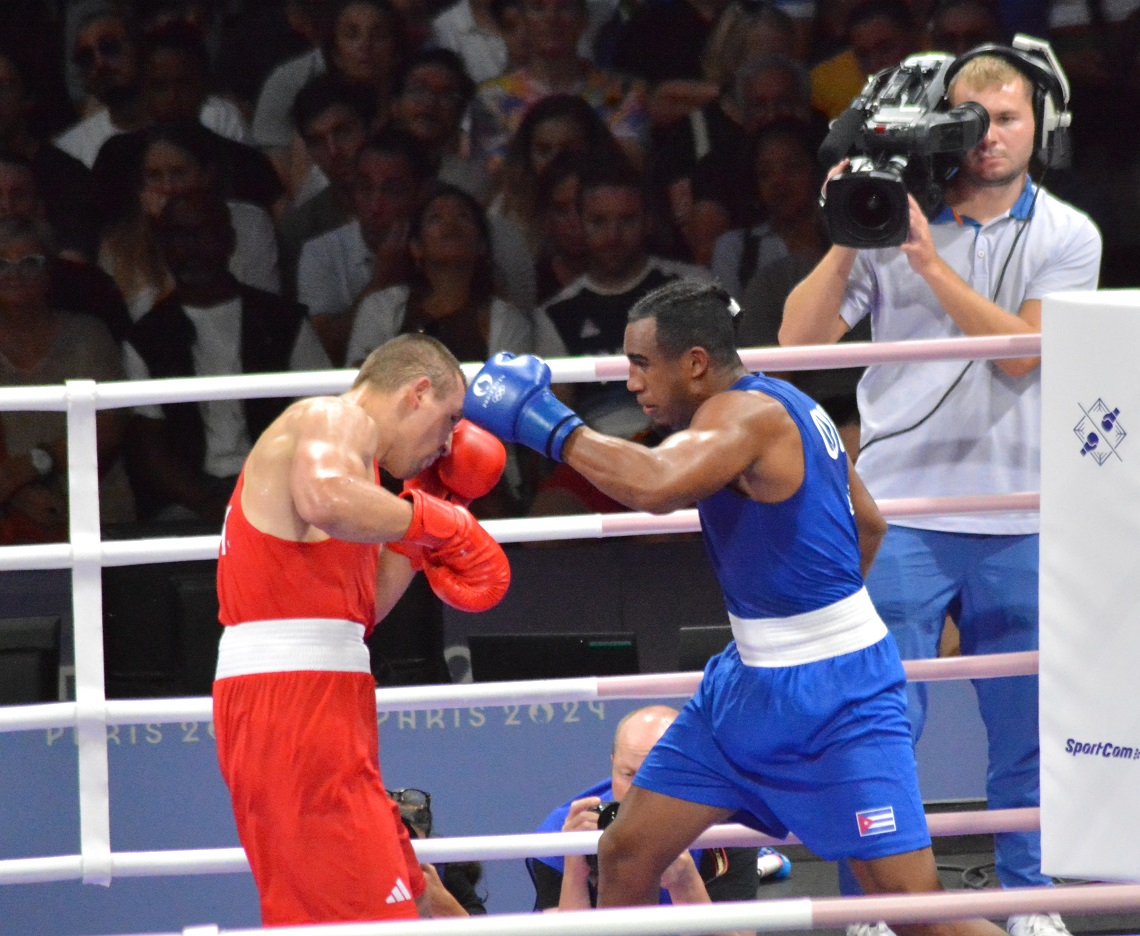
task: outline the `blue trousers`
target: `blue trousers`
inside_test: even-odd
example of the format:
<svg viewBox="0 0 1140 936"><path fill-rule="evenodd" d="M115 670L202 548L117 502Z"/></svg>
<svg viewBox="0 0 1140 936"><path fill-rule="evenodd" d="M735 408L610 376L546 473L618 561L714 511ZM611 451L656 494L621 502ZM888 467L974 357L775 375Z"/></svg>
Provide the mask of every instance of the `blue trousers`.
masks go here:
<svg viewBox="0 0 1140 936"><path fill-rule="evenodd" d="M921 530L891 525L866 583L878 612L894 636L903 660L937 657L939 640L947 613L957 621L964 656L1038 649L1038 575L1039 539L1037 535L982 535ZM1039 740L1037 675L973 680L988 741L987 801L990 809L1039 806ZM1040 833L1002 833L995 836L996 875L1004 887L1035 886L1053 883L1040 871ZM907 685L909 713L915 742L921 735L926 718L927 692L924 682ZM860 892L847 866L841 864L839 876L841 893L856 894Z"/></svg>

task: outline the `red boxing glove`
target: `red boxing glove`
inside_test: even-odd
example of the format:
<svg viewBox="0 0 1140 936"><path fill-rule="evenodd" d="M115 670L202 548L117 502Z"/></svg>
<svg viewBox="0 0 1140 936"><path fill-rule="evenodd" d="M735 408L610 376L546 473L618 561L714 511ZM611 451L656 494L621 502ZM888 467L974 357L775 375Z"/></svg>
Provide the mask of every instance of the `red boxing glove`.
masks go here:
<svg viewBox="0 0 1140 936"><path fill-rule="evenodd" d="M493 435L467 420L459 420L453 431L450 452L434 462L415 477L404 482L404 491L419 490L446 501L466 507L473 501L489 493L499 481L505 467L506 451L502 443ZM423 550L407 543L390 544L389 548L408 557L414 569L419 570L424 566Z"/></svg>
<svg viewBox="0 0 1140 936"><path fill-rule="evenodd" d="M473 501L488 494L501 478L506 463L506 451L502 443L493 435L467 420L459 420L453 431L450 452L436 461L416 477L405 482L405 490L416 488L451 502L467 506Z"/></svg>
<svg viewBox="0 0 1140 936"><path fill-rule="evenodd" d="M448 502L413 488L400 495L413 503L413 518L407 532L398 545L422 546L422 561L426 576L435 594L452 607L462 611L475 612L487 610L500 602L511 583L509 563L499 544L490 536L465 507Z"/></svg>

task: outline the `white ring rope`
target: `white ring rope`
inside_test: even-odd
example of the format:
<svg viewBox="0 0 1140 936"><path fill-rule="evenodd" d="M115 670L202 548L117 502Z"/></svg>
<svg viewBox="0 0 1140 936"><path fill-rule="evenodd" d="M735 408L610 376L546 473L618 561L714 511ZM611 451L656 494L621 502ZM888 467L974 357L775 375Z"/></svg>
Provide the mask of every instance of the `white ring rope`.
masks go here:
<svg viewBox="0 0 1140 936"><path fill-rule="evenodd" d="M418 710L629 699L689 698L695 690L703 674L698 672L668 673L469 684L437 684L376 689L378 712L401 712ZM1039 654L1036 650L1009 653L903 661L909 682L1006 677L1037 674ZM106 726L209 721L213 714L210 696L173 698L106 700ZM63 702L0 707L0 732L74 727L77 717L77 703Z"/></svg>
<svg viewBox="0 0 1140 936"><path fill-rule="evenodd" d="M700 527L696 509L683 509L663 516L634 512L488 520L482 524L499 543L530 542L670 533L698 532ZM217 556L219 535L196 536L93 543L94 556L102 566L120 566L211 559ZM879 502L880 511L888 519L956 513L989 513L1039 509L1039 493L1021 492L1015 494L893 499ZM70 568L75 562L75 551L70 543L0 547L0 571L17 569Z"/></svg>
<svg viewBox="0 0 1140 936"><path fill-rule="evenodd" d="M600 832L556 832L452 837L413 841L417 856L428 862L517 859L595 853ZM243 849L229 848L130 852L113 852L109 858L113 877L135 877L246 872L250 869ZM1027 807L1014 809L929 813L926 818L932 838L968 835L1039 830L1040 809ZM78 855L31 859L9 859L0 861L0 884L31 883L80 879L82 858ZM711 848L739 845L776 846L798 844L798 838L777 839L736 823L711 827L694 842L695 846Z"/></svg>
<svg viewBox="0 0 1140 936"><path fill-rule="evenodd" d="M77 702L0 708L0 731L76 728L79 741L81 854L0 861L0 884L69 880L106 883L113 877L240 872L249 868L241 848L112 853L110 849L106 727L112 725L210 719L209 698L107 701L103 688L100 567L215 558L217 535L104 543L99 538L94 422L97 410L174 402L340 393L351 383L352 371L319 372L106 383L70 381L63 387L0 388L0 411L31 410L67 412L71 535L68 543L0 548L0 571L71 568L76 645ZM850 901L773 901L735 905L599 911L595 914L499 915L486 919L292 929L299 933L415 934L452 932L525 933L705 933L736 929L804 928L813 925L835 925L867 919L899 921L984 915L979 899L999 900L1002 914L1037 909L1070 909L1077 894L1103 894L1101 910L1140 906L1140 888L1107 886L925 897L861 898L857 917ZM376 691L379 711L503 704L687 696L696 688L699 672L624 677L451 686L407 687ZM1040 335L944 340L742 350L747 367L777 371L849 367L896 361L990 359L1039 355ZM663 517L634 513L487 521L486 527L500 543L698 531L697 511L685 510ZM428 861L592 853L596 846L596 833L488 836L420 841L414 847ZM1036 673L1037 653L906 662L910 680L971 678ZM1038 492L956 498L912 498L881 503L885 517L1038 509ZM932 814L928 818L933 836L1038 829L1038 809ZM624 379L629 363L622 357L550 360L555 383ZM717 845L774 841L742 826L720 826L706 832L697 842ZM195 933L218 932L217 927L193 927ZM472 377L480 365L465 364L465 374Z"/></svg>
<svg viewBox="0 0 1140 936"><path fill-rule="evenodd" d="M805 898L727 902L704 905L656 906L544 914L505 914L464 918L286 927L273 931L292 936L509 936L647 936L664 933L698 936L736 930L767 932L794 929L842 928L850 924L878 920L897 925L937 920L992 918L1035 912L1077 913L1127 911L1140 907L1140 885L1106 884L1069 887L968 891L928 894L809 899ZM257 936L267 931L258 929L224 929L200 926L184 929L181 936ZM139 934L139 936L179 936L174 933Z"/></svg>
<svg viewBox="0 0 1140 936"><path fill-rule="evenodd" d="M998 359L1031 356L1040 354L1040 335L1024 335L873 343L850 342L838 345L743 349L740 358L750 369L765 369L779 372L812 369L834 369L890 362L978 359ZM175 402L293 396L344 392L356 373L350 370L321 371L98 383L97 408L119 408ZM549 359L553 382L586 382L621 379L628 375L628 362L623 356L602 357ZM66 411L68 395L63 386L7 388L0 389L0 411L29 410ZM469 380L477 372L481 364L468 362L463 369Z"/></svg>

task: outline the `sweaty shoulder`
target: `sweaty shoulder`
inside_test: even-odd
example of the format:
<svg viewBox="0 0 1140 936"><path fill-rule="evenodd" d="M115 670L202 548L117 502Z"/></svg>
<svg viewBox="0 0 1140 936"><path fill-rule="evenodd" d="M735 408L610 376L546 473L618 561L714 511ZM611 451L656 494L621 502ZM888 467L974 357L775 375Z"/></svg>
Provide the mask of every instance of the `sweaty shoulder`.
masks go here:
<svg viewBox="0 0 1140 936"><path fill-rule="evenodd" d="M304 489L304 479L314 479L333 473L366 471L375 448L377 427L361 408L338 397L314 397L291 404L266 430L255 445L246 463L241 506L252 524L260 530L285 539L296 540L309 538L310 532L300 518L294 502L299 482Z"/></svg>
<svg viewBox="0 0 1140 936"><path fill-rule="evenodd" d="M793 494L802 482L804 466L802 439L797 425L782 402L760 390L732 390L717 395L704 403L693 420L692 428L698 431L711 430L724 435L741 454L747 453L748 467L740 474L739 483L744 493L756 500L767 502L778 502Z"/></svg>

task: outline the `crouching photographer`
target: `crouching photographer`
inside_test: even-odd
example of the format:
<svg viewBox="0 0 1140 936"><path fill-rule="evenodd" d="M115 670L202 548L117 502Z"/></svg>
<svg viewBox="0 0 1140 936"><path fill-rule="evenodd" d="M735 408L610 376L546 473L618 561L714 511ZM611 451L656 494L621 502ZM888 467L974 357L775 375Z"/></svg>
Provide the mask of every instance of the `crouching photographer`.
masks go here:
<svg viewBox="0 0 1140 936"><path fill-rule="evenodd" d="M787 298L779 339L783 346L834 342L864 316L871 316L874 341L1040 333L1041 299L1052 291L1096 289L1101 255L1101 236L1088 217L1051 195L1029 172L1035 162L1040 176L1066 156L1068 85L1047 43L1018 35L1011 46L982 46L937 69L946 89L934 112L947 114L971 102L983 108L989 124L976 143L956 157L948 173L922 176L940 189L939 203L924 209L911 190L906 193L906 228L896 245L859 250L844 236ZM1015 493L1040 489L1040 358L1002 360L883 364L868 367L858 389L862 445L856 468L875 499ZM936 657L946 615L957 621L964 655L1038 649L1038 515L1030 512L931 516L892 522L865 584L905 659ZM1037 806L1039 799L1037 676L974 682L989 739L988 802L990 808ZM996 874L1004 887L1051 884L1041 872L1039 832L995 835ZM834 167L824 193L829 202L837 179L866 165L864 125L851 116L827 155L847 158ZM1054 936L1068 932L1056 914L1011 917L1006 926L1014 936ZM927 697L921 683L907 687L914 738L922 732ZM857 892L851 875L840 874L844 894Z"/></svg>
<svg viewBox="0 0 1140 936"><path fill-rule="evenodd" d="M486 915L485 897L479 894L476 888L482 879L483 871L481 862L450 862L436 866L428 863L421 864L427 885L427 902L432 918L482 915ZM402 820L412 840L431 838L434 825L430 793L416 788L405 788L387 791L390 798L398 805Z"/></svg>
<svg viewBox="0 0 1140 936"><path fill-rule="evenodd" d="M536 831L591 831L605 827L615 817L619 804L628 791L643 760L678 714L674 708L657 705L635 710L621 720L615 730L611 761L611 777L590 787L579 796L554 810ZM731 847L683 852L661 878L661 903L690 904L755 898L759 880L757 847ZM526 863L536 890L535 911L588 909L596 905L597 866L595 856L569 855L562 857L528 858ZM780 855L781 871L772 876L785 876L790 864ZM771 849L765 849L771 855L779 855Z"/></svg>

